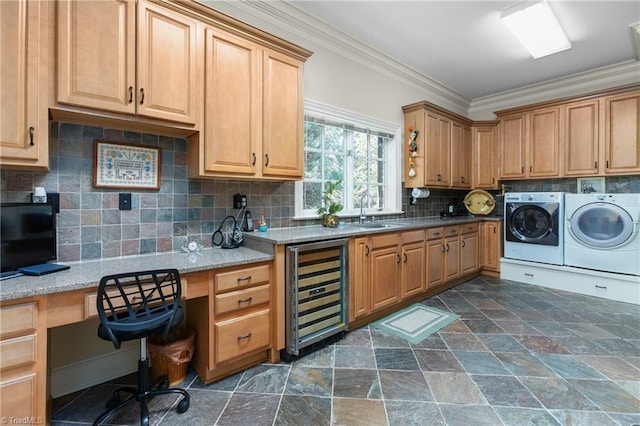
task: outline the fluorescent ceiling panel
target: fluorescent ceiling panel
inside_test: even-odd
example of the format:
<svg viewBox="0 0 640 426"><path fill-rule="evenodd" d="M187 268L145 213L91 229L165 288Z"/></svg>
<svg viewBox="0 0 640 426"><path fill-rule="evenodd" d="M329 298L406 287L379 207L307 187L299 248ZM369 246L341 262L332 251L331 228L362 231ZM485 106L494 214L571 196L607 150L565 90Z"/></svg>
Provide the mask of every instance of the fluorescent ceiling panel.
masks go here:
<svg viewBox="0 0 640 426"><path fill-rule="evenodd" d="M501 13L501 19L530 53L535 59L565 50L569 49L571 45L546 1L526 1L518 4L506 10Z"/></svg>

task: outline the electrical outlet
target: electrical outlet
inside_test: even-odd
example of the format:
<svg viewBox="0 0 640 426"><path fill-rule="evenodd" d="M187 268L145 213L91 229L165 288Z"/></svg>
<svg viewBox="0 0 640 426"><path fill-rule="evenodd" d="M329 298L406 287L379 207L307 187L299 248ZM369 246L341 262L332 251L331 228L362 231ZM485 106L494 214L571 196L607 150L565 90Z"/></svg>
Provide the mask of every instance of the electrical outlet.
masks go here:
<svg viewBox="0 0 640 426"><path fill-rule="evenodd" d="M238 193L234 195L233 201L234 209L240 209L247 206L247 197L246 195L242 195Z"/></svg>
<svg viewBox="0 0 640 426"><path fill-rule="evenodd" d="M131 193L119 193L119 210L130 210L132 209L131 202Z"/></svg>
<svg viewBox="0 0 640 426"><path fill-rule="evenodd" d="M47 202L53 205L54 211L55 213L59 213L60 209L60 204L59 193L54 193L50 192L48 193L47 194Z"/></svg>

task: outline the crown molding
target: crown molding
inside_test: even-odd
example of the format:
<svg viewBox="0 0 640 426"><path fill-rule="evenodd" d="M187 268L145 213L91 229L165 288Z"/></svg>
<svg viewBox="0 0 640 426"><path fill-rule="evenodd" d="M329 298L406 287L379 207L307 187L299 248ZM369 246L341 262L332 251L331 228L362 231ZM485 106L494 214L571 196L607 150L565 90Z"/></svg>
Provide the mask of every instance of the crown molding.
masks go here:
<svg viewBox="0 0 640 426"><path fill-rule="evenodd" d="M633 84L637 84L640 79L640 61L630 61L605 67L533 85L523 87L472 100L468 113L469 117L474 118L474 116L482 114L486 116L488 111L492 112L529 104L550 100L574 96L611 88Z"/></svg>
<svg viewBox="0 0 640 426"><path fill-rule="evenodd" d="M331 24L314 17L290 2L284 1L249 1L223 0L222 2L231 9L235 9L299 36L388 77L413 86L423 91L428 91L433 97L433 102L461 115L466 115L472 101L426 75L393 59L385 54L335 28ZM205 3L207 0L199 0Z"/></svg>

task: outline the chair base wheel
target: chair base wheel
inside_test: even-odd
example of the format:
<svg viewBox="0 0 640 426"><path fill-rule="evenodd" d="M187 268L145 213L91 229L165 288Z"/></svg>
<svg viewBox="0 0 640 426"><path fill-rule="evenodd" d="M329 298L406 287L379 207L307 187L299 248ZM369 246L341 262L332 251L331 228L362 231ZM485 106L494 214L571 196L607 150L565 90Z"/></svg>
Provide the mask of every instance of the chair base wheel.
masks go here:
<svg viewBox="0 0 640 426"><path fill-rule="evenodd" d="M190 403L190 402L188 399L184 398L178 403L176 411L180 414L181 414L187 411L189 407Z"/></svg>

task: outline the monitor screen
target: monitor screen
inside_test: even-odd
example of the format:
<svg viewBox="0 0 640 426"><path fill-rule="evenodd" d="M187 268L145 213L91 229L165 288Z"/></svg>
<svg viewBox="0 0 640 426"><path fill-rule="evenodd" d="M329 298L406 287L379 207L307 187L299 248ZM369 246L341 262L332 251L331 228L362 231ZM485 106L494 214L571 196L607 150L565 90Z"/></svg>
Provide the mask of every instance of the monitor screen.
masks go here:
<svg viewBox="0 0 640 426"><path fill-rule="evenodd" d="M56 232L54 206L49 204L13 203L2 203L0 207L0 237L1 253L0 264L2 271L10 271L21 267L45 263L56 258Z"/></svg>

